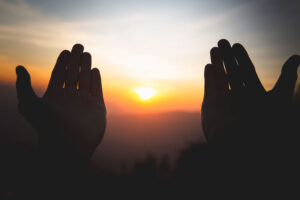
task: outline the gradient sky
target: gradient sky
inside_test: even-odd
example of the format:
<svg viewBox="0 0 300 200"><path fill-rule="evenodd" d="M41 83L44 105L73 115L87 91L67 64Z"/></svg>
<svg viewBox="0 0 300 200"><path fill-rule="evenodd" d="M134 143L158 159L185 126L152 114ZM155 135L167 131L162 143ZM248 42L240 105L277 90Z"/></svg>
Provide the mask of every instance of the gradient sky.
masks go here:
<svg viewBox="0 0 300 200"><path fill-rule="evenodd" d="M291 54L300 54L300 1L294 0L279 1L275 0L230 0L226 1L218 0L203 1L199 0L153 0L149 1L103 0L67 0L63 1L53 0L44 1L38 0L0 0L0 82L15 83L15 66L21 64L25 66L31 74L34 88L42 94L49 79L52 68L60 51L67 49L71 49L73 44L80 43L84 45L86 50L92 54L93 66L99 68L102 76L105 100L110 113L134 112L148 112L172 110L199 111L202 103L204 82L203 73L205 64L209 62L209 51L222 38L226 38L232 42L240 42L246 47L255 65L260 78L267 89L271 89L280 74L281 66ZM157 95L146 101L142 101L135 92L136 87L151 87L157 90Z"/></svg>

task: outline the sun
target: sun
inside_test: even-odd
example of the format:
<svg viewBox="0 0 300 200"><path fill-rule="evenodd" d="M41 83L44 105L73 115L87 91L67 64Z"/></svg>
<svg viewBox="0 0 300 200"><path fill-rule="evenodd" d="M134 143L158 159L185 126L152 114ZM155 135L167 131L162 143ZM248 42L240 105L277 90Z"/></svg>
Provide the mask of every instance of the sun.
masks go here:
<svg viewBox="0 0 300 200"><path fill-rule="evenodd" d="M136 87L136 92L142 100L147 100L154 96L157 93L155 89L151 88L143 87L138 87L137 89Z"/></svg>

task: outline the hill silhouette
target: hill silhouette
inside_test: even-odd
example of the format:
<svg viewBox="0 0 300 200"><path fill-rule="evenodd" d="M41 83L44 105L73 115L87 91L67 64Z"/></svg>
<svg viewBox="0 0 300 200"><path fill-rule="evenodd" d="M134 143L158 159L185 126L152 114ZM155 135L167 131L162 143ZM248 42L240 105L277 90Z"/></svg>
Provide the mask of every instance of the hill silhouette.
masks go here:
<svg viewBox="0 0 300 200"><path fill-rule="evenodd" d="M91 161L91 167L100 170L115 172L120 172L124 166L131 169L135 163L145 159L150 154L156 159L161 160L167 156L171 162L174 162L181 150L186 148L192 143L196 141L204 141L201 125L201 119L200 112L185 112L176 111L172 112L167 112L147 114L120 114L108 115L107 130L103 141L96 150ZM1 109L0 116L1 125L0 127L2 148L5 148L5 152L10 151L21 157L26 153L30 154L34 150L38 140L37 135L31 127L17 111L17 106L15 86L1 83L0 90L4 95L0 100Z"/></svg>

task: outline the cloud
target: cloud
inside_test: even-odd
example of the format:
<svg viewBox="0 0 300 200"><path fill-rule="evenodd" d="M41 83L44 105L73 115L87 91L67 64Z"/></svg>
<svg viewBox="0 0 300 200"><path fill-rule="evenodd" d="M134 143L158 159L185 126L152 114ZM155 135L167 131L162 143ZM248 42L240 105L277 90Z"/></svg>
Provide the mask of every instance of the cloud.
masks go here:
<svg viewBox="0 0 300 200"><path fill-rule="evenodd" d="M211 47L215 46L218 40L225 37L234 42L243 42L256 62L263 66L270 66L277 62L279 67L270 69L280 71L281 60L287 56L293 50L286 50L291 48L295 49L296 40L288 37L280 40L281 35L276 24L276 20L280 15L287 16L288 5L284 4L284 9L279 16L275 15L280 5L277 1L273 3L269 1L247 1L240 3L231 2L226 4L214 0L211 4L211 10L207 10L207 2L194 2L195 8L184 6L190 3L174 2L169 8L164 4L156 3L152 9L136 9L146 5L141 3L136 4L132 1L130 5L139 5L131 9L125 3L115 4L114 8L120 6L121 13L116 12L117 8L110 14L103 15L100 10L108 7L112 8L112 4L108 6L98 6L100 11L96 12L91 6L97 7L96 2L84 4L81 10L86 13L86 17L75 17L77 14L76 9L69 1L64 3L52 3L55 9L61 7L65 8L67 3L72 9L66 10L69 16L74 16L73 21L70 17L66 19L63 15L50 14L44 11L50 7L40 3L34 4L23 0L9 1L0 0L0 41L9 41L13 43L22 43L52 50L69 48L75 43L83 43L94 56L94 62L96 66L110 66L105 71L117 77L124 77L130 79L150 81L177 80L196 80L202 76L203 68L209 61L209 51ZM291 22L284 26L286 30L295 25L293 17L284 17ZM270 23L271 33L262 25ZM283 50L282 41L291 40ZM287 20L279 20L278 25L279 26ZM269 6L264 14L263 10L270 4L274 6ZM276 38L278 44L274 43L274 38ZM102 0L99 5L104 5ZM193 13L198 9L198 14ZM77 1L76 6L81 5Z"/></svg>

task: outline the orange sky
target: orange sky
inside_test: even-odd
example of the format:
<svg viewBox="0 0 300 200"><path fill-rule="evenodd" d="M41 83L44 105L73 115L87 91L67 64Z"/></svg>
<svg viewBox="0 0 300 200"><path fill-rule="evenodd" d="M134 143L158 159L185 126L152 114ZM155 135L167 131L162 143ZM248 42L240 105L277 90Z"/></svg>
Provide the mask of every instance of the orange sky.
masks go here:
<svg viewBox="0 0 300 200"><path fill-rule="evenodd" d="M290 55L299 52L299 47L295 47L296 42L293 38L294 32L289 36L290 42L285 39L280 40L275 29L286 23L285 19L289 20L289 24L294 27L290 18L283 16L273 16L279 12L272 10L267 12L260 1L229 1L225 4L215 1L154 1L150 3L146 1L118 1L118 3L110 3L106 1L89 1L89 5L79 1L72 1L72 12L64 9L68 2L22 0L14 1L0 0L0 82L15 83L15 66L20 65L26 66L31 75L33 86L41 96L44 92L57 56L64 49L71 49L73 44L81 43L85 46L85 50L91 53L93 58L93 67L99 68L101 73L105 100L109 113L149 112L177 110L186 111L200 111L203 95L204 80L203 75L204 67L209 61L209 51L222 38L226 38L233 42L241 42L247 48L265 87L270 90L280 73L281 66ZM150 87L156 90L157 94L148 100L143 101L134 90L138 87ZM260 9L264 11L264 16L260 17ZM275 21L276 17L283 21ZM274 21L276 25L269 26Z"/></svg>
<svg viewBox="0 0 300 200"><path fill-rule="evenodd" d="M108 109L114 113L126 113L135 112L144 113L162 111L182 110L191 111L200 111L201 104L203 96L203 89L200 83L201 78L199 78L199 84L193 87L193 84L189 84L192 86L186 87L180 85L169 87L160 87L157 85L152 87L158 92L154 96L147 100L142 100L134 89L141 86L149 86L149 84L134 84L128 83L127 85L125 79L122 84L115 84L113 78L102 76L104 96ZM36 92L41 96L44 92L47 86L51 73L52 69L50 68L31 66L27 68L30 73L32 84ZM1 62L0 68L6 68L0 75L1 82L15 84L15 67L18 64L14 62ZM123 80L118 79L119 83Z"/></svg>

